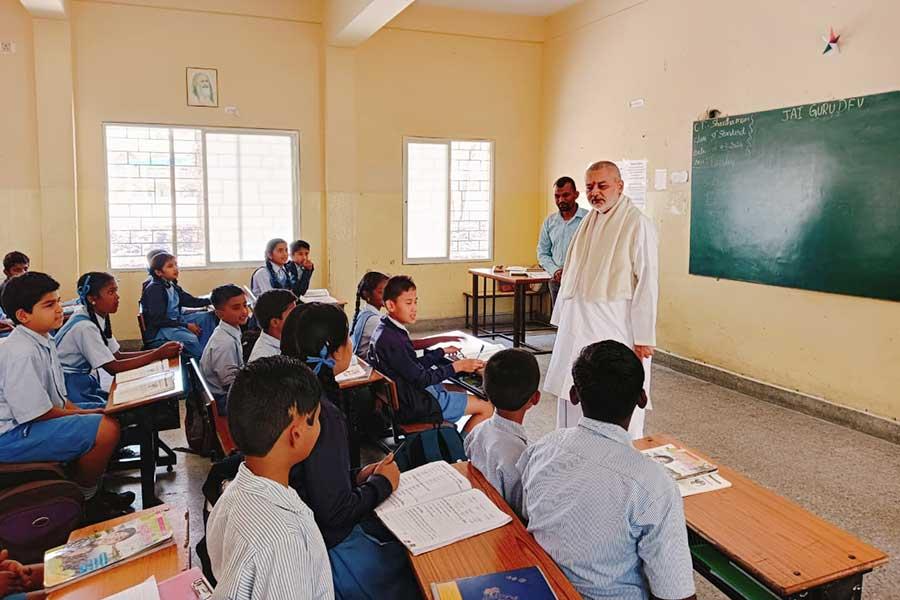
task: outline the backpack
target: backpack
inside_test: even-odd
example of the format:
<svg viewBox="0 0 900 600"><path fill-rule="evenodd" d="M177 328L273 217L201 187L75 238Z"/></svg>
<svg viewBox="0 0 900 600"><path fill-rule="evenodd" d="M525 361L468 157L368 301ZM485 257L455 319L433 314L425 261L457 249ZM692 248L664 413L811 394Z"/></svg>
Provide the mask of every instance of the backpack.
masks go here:
<svg viewBox="0 0 900 600"><path fill-rule="evenodd" d="M249 358L256 343L262 332L258 329L247 329L241 333L241 348L244 364L249 363Z"/></svg>
<svg viewBox="0 0 900 600"><path fill-rule="evenodd" d="M43 561L44 550L65 544L71 531L78 527L82 517L84 498L75 482L66 480L60 467L52 464L33 464L3 465L3 473L0 479L0 546L7 549L12 557L24 564Z"/></svg>
<svg viewBox="0 0 900 600"><path fill-rule="evenodd" d="M400 471L406 471L431 462L444 461L451 463L467 460L462 437L456 427L451 425L437 425L419 432L408 434L404 443L397 448L394 453L394 459Z"/></svg>

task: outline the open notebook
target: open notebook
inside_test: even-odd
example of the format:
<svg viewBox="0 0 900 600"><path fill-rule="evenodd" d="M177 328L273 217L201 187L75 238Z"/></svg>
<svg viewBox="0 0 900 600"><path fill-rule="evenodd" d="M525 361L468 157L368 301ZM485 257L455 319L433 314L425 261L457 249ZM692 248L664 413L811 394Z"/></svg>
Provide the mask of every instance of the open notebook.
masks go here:
<svg viewBox="0 0 900 600"><path fill-rule="evenodd" d="M481 490L473 489L468 479L447 463L441 460L401 473L399 487L389 498L375 509L377 515L413 555L418 555L505 525L512 520L510 516L499 509Z"/></svg>
<svg viewBox="0 0 900 600"><path fill-rule="evenodd" d="M116 388L113 394L113 405L119 405L139 401L171 391L175 389L174 371L167 371L129 381L123 383L117 382Z"/></svg>

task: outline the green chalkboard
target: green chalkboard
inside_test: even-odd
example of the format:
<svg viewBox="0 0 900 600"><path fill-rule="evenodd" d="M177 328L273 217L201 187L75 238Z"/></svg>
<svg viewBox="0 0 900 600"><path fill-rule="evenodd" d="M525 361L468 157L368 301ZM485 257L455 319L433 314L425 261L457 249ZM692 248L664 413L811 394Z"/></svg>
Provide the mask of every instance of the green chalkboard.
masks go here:
<svg viewBox="0 0 900 600"><path fill-rule="evenodd" d="M891 92L695 122L693 128L690 273L788 287L900 301L900 92Z"/></svg>

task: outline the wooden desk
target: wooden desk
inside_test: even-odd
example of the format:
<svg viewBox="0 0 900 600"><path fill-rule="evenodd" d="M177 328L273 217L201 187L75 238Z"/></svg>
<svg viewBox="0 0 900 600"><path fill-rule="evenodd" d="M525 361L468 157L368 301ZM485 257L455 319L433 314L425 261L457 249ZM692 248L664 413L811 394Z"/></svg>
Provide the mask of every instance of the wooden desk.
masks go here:
<svg viewBox="0 0 900 600"><path fill-rule="evenodd" d="M72 542L102 530L134 519L144 514L167 511L167 520L173 531L174 545L170 545L131 561L99 572L83 580L49 594L49 600L96 600L121 591L142 582L154 574L159 582L171 577L187 568L189 549L184 547L187 524L184 517L184 512L175 507L163 504L151 509L120 517L73 531L67 541Z"/></svg>
<svg viewBox="0 0 900 600"><path fill-rule="evenodd" d="M109 415L117 415L127 412L132 413L129 422L133 423L140 450L141 497L142 507L146 509L161 503L155 494L155 477L157 464L158 446L157 430L155 424L157 411L164 402L185 397L185 379L180 358L169 359L169 366L174 373L174 389L146 399L125 404L115 405L114 400L117 383L114 381L110 388L109 398L105 413ZM174 454L169 464L170 468L174 461Z"/></svg>
<svg viewBox="0 0 900 600"><path fill-rule="evenodd" d="M777 597L814 599L861 598L862 575L887 562L888 558L883 552L862 542L853 536L761 486L728 467L719 465L720 474L732 484L732 488L690 496L684 499L685 516L691 538L695 569L731 597L747 597L724 580L741 575L727 572L730 560ZM635 441L635 448L645 449L671 443L680 447L685 446L670 436L654 435ZM720 553L728 560L717 561L713 551ZM710 570L710 562L720 564ZM689 449L704 458L703 454Z"/></svg>
<svg viewBox="0 0 900 600"><path fill-rule="evenodd" d="M553 278L549 276L537 277L512 277L505 273L494 273L492 268L474 268L468 270L472 277L472 335L489 337L493 338L500 337L510 340L515 348L523 347L531 351L535 354L546 354L552 351L537 348L526 343L525 293L526 287L531 284L548 282ZM512 337L494 330L488 331L483 329L479 322L479 278L483 278L482 295L487 296L487 280L493 280L495 288L497 282L513 286L513 314Z"/></svg>
<svg viewBox="0 0 900 600"><path fill-rule="evenodd" d="M512 522L502 527L417 556L408 555L424 595L429 600L433 600L430 584L460 578L535 566L539 566L559 600L575 600L581 597L556 564L537 543L505 501L477 469L467 462L452 465L470 480L473 487L483 490L497 506L513 518Z"/></svg>

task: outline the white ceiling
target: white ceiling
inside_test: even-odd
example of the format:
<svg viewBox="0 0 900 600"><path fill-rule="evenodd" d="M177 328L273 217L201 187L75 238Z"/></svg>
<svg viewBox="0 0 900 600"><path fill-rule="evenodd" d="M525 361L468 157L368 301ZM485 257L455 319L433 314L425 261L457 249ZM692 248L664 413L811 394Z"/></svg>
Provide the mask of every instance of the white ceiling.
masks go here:
<svg viewBox="0 0 900 600"><path fill-rule="evenodd" d="M534 16L548 16L575 4L581 0L417 0L418 4L434 5L473 11L505 13Z"/></svg>

